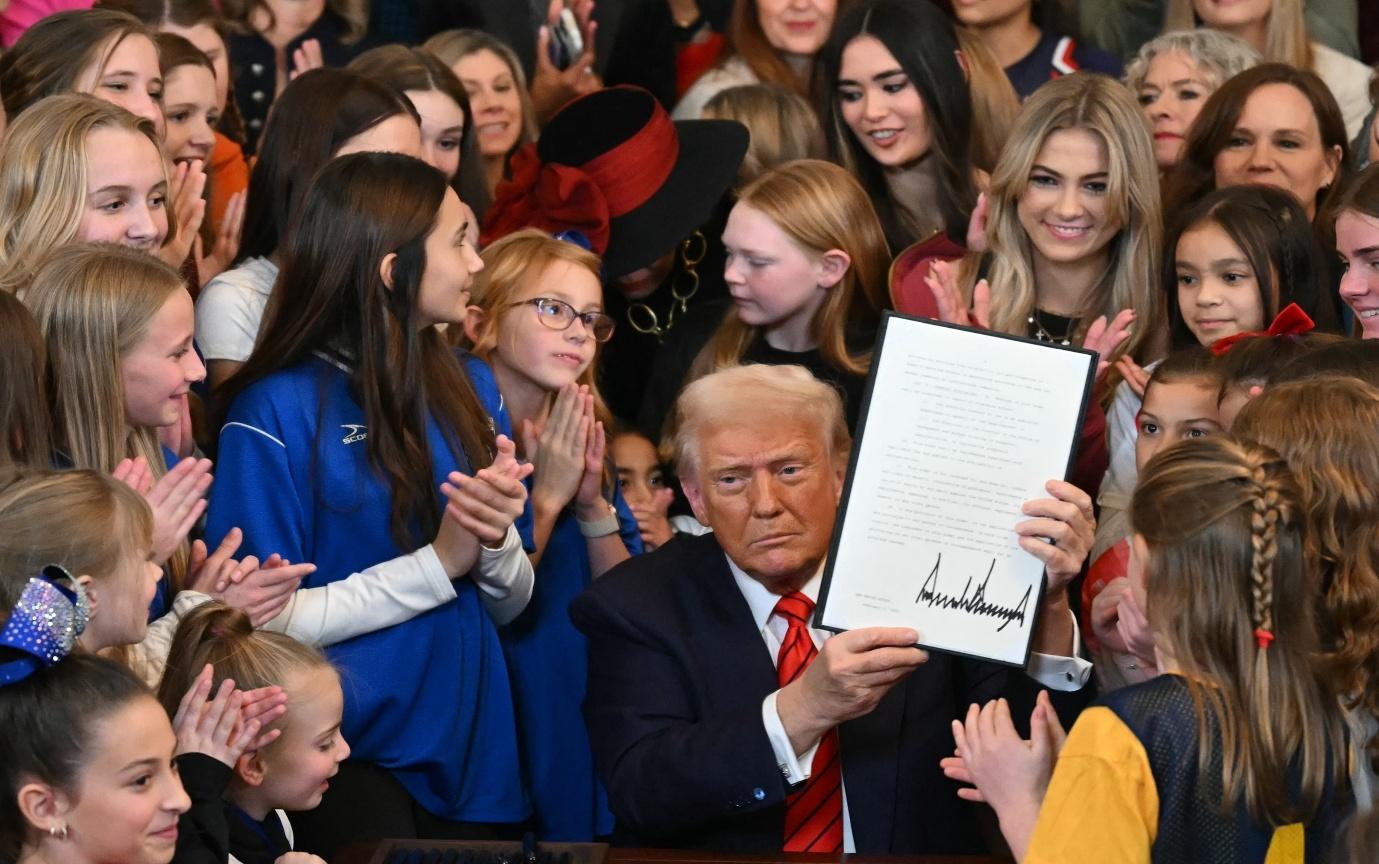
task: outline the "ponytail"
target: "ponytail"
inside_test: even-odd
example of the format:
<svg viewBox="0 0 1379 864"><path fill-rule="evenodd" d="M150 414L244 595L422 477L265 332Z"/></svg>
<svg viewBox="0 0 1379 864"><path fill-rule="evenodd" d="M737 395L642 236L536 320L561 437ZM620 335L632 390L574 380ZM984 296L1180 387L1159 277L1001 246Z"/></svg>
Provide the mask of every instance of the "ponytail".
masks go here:
<svg viewBox="0 0 1379 864"><path fill-rule="evenodd" d="M218 602L207 602L184 615L172 642L167 666L158 691L158 699L170 716L174 716L181 701L207 664L213 667L213 693L225 679L233 680L240 690L250 690L276 685L281 686L288 675L299 670L330 666L329 662L319 650L281 634L255 629L246 613Z"/></svg>

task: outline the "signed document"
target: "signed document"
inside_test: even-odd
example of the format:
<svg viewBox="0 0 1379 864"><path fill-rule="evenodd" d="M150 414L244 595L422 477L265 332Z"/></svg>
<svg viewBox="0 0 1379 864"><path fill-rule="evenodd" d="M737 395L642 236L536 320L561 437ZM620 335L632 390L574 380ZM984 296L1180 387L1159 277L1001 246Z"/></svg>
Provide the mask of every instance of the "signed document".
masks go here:
<svg viewBox="0 0 1379 864"><path fill-rule="evenodd" d="M888 313L883 321L816 614L816 625L834 631L881 625L917 629L923 647L1020 666L1026 665L1043 583L1043 563L1019 547L1013 526L1026 518L1020 508L1027 499L1047 498L1046 481L1068 476L1096 369L1096 353Z"/></svg>

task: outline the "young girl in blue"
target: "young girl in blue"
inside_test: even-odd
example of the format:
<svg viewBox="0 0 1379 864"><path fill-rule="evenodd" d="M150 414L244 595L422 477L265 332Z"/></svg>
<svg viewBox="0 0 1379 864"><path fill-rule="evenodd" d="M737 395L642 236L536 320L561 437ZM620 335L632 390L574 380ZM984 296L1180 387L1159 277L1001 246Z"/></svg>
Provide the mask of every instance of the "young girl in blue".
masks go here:
<svg viewBox="0 0 1379 864"><path fill-rule="evenodd" d="M454 579L454 597L416 617L337 644L326 653L342 675L346 703L342 731L354 750L318 809L300 823L299 847L328 857L336 846L369 837L465 836L484 824L521 822L530 812L520 779L513 707L496 626L519 613L531 592L531 569L512 524L526 500L498 393L486 366L475 360L463 368L434 326L463 322L473 276L484 266L469 243L462 204L440 173L419 160L397 154L361 153L338 158L324 167L306 194L255 351L222 392L228 408L220 435L221 474L213 490L207 534L214 538L238 524L250 550L271 549L318 566L306 586L322 585L410 553L433 555Z"/></svg>
<svg viewBox="0 0 1379 864"><path fill-rule="evenodd" d="M595 578L642 549L639 531L605 459L607 414L594 382L598 346L612 336L614 321L603 313L598 257L537 229L524 229L495 242L483 252L485 268L476 281L472 307L465 326L475 354L489 362L514 425L522 431L523 455L535 464L531 490L537 583L528 609L501 632L517 708L525 778L532 796L537 834L543 840L583 841L611 833L613 820L593 768L590 746L580 710L585 691L587 657L584 641L567 616L568 605Z"/></svg>

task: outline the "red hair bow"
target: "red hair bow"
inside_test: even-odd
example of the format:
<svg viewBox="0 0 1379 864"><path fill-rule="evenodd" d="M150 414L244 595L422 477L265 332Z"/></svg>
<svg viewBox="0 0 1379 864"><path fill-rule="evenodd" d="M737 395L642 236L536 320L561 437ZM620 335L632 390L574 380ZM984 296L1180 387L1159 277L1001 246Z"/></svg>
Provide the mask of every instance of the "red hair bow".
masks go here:
<svg viewBox="0 0 1379 864"><path fill-rule="evenodd" d="M609 208L602 190L585 172L576 167L540 161L534 144L528 144L513 155L510 163L511 177L499 184L484 221L481 241L485 246L516 230L526 227L535 227L554 232L569 230L579 231L589 240L595 252L601 255L606 251L609 239Z"/></svg>
<svg viewBox="0 0 1379 864"><path fill-rule="evenodd" d="M1313 320L1295 303L1289 303L1276 317L1266 331L1251 331L1234 334L1218 340L1211 345L1210 349L1213 355L1220 356L1226 353L1234 344L1245 339L1262 336L1298 336L1311 331L1315 325Z"/></svg>

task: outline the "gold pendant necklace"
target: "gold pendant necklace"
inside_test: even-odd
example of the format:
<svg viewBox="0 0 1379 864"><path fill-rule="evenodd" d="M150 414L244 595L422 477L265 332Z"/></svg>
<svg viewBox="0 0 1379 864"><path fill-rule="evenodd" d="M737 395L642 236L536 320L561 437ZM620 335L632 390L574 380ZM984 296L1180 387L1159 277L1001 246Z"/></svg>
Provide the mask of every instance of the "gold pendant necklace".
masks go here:
<svg viewBox="0 0 1379 864"><path fill-rule="evenodd" d="M672 300L663 324L651 305L644 302L635 302L628 307L627 318L633 329L640 333L653 336L661 343L666 333L672 329L679 318L687 312L689 302L696 294L700 286L700 278L696 269L707 253L707 241L703 233L697 230L682 242L680 250L682 268L672 279L671 290Z"/></svg>

